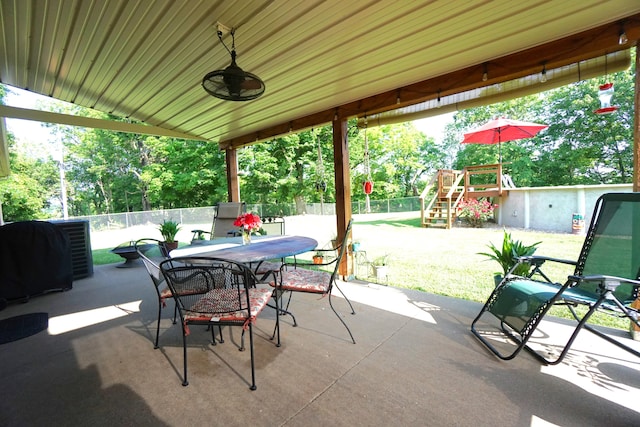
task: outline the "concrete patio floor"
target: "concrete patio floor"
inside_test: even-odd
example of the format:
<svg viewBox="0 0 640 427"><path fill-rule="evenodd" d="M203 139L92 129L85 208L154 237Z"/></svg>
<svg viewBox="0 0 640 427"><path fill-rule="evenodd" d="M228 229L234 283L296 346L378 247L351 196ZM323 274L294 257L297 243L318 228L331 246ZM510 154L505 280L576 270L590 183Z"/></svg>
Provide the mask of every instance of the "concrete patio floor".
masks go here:
<svg viewBox="0 0 640 427"><path fill-rule="evenodd" d="M536 425L585 426L640 426L640 360L583 330L563 364L545 368L527 353L505 363L490 355L469 332L469 324L480 308L479 303L360 282L341 283L341 287L354 304L357 315L348 314L346 303L338 297L334 302L356 337L355 346L325 300L315 296L295 295L291 305L300 326L293 328L288 317L281 324L282 347L278 348L268 338L275 324L273 310L263 312L255 327L257 391L249 391L249 352L238 352L239 328L224 328L225 343L213 347L204 328L192 327L189 339L189 387L182 387L182 343L179 325L171 325L172 303L163 312L159 349L153 350L157 302L150 280L142 266L126 269L108 265L96 266L93 277L75 281L73 290L33 298L26 304L12 304L0 313L0 319L32 312L49 312L49 331L0 346L0 426L242 425L271 426L388 426L392 425L423 426L527 426ZM566 321L545 322L540 331L553 337L569 331Z"/></svg>

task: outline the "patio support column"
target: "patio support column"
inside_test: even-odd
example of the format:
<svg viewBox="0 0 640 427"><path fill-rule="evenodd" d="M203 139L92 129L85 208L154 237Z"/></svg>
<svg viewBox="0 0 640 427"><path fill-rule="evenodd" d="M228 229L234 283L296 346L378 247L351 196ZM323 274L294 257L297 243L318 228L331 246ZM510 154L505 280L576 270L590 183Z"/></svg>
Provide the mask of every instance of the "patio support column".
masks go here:
<svg viewBox="0 0 640 427"><path fill-rule="evenodd" d="M633 136L634 140L633 151L633 192L640 192L640 67L640 59L637 54L640 50L640 40L636 42L636 56L635 63L636 67L635 78L634 105L633 114L634 112L634 127Z"/></svg>
<svg viewBox="0 0 640 427"><path fill-rule="evenodd" d="M233 148L227 148L225 151L226 167L228 198L228 202L240 202L240 193L238 173L237 149Z"/></svg>
<svg viewBox="0 0 640 427"><path fill-rule="evenodd" d="M336 116L333 121L333 141L335 180L336 198L337 235L338 241L342 241L348 223L352 215L350 178L349 155L347 136L347 119ZM348 260L348 256L344 256L339 269L339 274L343 276L349 276L352 272Z"/></svg>
<svg viewBox="0 0 640 427"><path fill-rule="evenodd" d="M634 114L633 136L634 140L633 151L633 192L640 192L640 68L640 58L638 58L638 54L640 47L640 39L636 43L636 58L635 63L636 69L635 76L634 101L633 116ZM630 331L633 340L640 341L640 329L632 321ZM633 238L636 238L640 233L640 226L635 225L633 231ZM631 303L631 307L640 308L640 295L635 301ZM631 253L632 260L640 259L640 254L636 253ZM637 244L633 247L637 248Z"/></svg>

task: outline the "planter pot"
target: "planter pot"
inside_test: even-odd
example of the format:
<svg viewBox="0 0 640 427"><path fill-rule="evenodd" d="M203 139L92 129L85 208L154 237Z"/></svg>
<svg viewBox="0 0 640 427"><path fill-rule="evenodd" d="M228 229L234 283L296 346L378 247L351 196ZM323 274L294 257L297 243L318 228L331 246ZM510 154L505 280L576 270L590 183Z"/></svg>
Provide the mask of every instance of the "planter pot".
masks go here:
<svg viewBox="0 0 640 427"><path fill-rule="evenodd" d="M382 281L387 279L388 271L388 266L385 265L381 266L375 266L374 264L373 268L375 273L376 278L378 281Z"/></svg>
<svg viewBox="0 0 640 427"><path fill-rule="evenodd" d="M169 252L174 249L177 249L178 247L179 242L178 241L174 241L172 242L162 242L162 245L168 256L168 254Z"/></svg>
<svg viewBox="0 0 640 427"><path fill-rule="evenodd" d="M322 264L323 262L323 257L315 256L312 259L314 264Z"/></svg>
<svg viewBox="0 0 640 427"><path fill-rule="evenodd" d="M352 243L352 251L354 252L358 252L360 248L361 243Z"/></svg>
<svg viewBox="0 0 640 427"><path fill-rule="evenodd" d="M494 276L494 284L496 288L501 282L503 278L502 274L497 274L497 272Z"/></svg>

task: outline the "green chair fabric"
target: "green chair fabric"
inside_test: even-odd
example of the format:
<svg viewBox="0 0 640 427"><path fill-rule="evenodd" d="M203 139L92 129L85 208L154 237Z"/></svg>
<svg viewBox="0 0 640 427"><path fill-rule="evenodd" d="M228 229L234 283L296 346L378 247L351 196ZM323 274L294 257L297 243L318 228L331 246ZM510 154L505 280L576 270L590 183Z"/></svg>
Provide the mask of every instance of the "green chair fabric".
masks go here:
<svg viewBox="0 0 640 427"><path fill-rule="evenodd" d="M495 289L471 325L472 332L482 343L498 357L505 360L513 359L524 347L545 364L559 364L569 350L580 330L584 328L639 357L640 353L614 338L588 325L587 322L593 313L598 310L633 321L640 327L638 309L631 307L631 303L637 298L640 284L640 193L609 193L600 197L596 203L592 220L579 257L575 262L539 256L522 257L519 262L528 262L534 265L529 277L515 276L510 272ZM565 305L578 323L569 339L557 356L553 359L533 349L526 344L552 305ZM552 283L541 270L545 262L557 262L575 265L574 273L568 277L565 283ZM491 319L485 319L488 313L498 320L498 326L490 327ZM516 344L506 347L498 344L506 339ZM575 308L579 306L587 307L586 313Z"/></svg>

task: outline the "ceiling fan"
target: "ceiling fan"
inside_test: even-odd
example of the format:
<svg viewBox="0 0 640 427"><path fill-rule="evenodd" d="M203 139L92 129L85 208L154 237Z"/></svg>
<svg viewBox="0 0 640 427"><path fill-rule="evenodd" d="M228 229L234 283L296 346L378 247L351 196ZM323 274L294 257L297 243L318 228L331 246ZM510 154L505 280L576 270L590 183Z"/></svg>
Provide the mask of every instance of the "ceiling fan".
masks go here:
<svg viewBox="0 0 640 427"><path fill-rule="evenodd" d="M232 42L231 51L227 46L222 39L224 26L218 25L217 35L220 41L231 56L231 64L223 70L216 70L208 73L203 77L202 86L206 92L215 97L226 100L235 101L246 101L255 99L261 96L265 90L265 83L257 76L243 70L236 64L235 37L235 29L231 29Z"/></svg>

